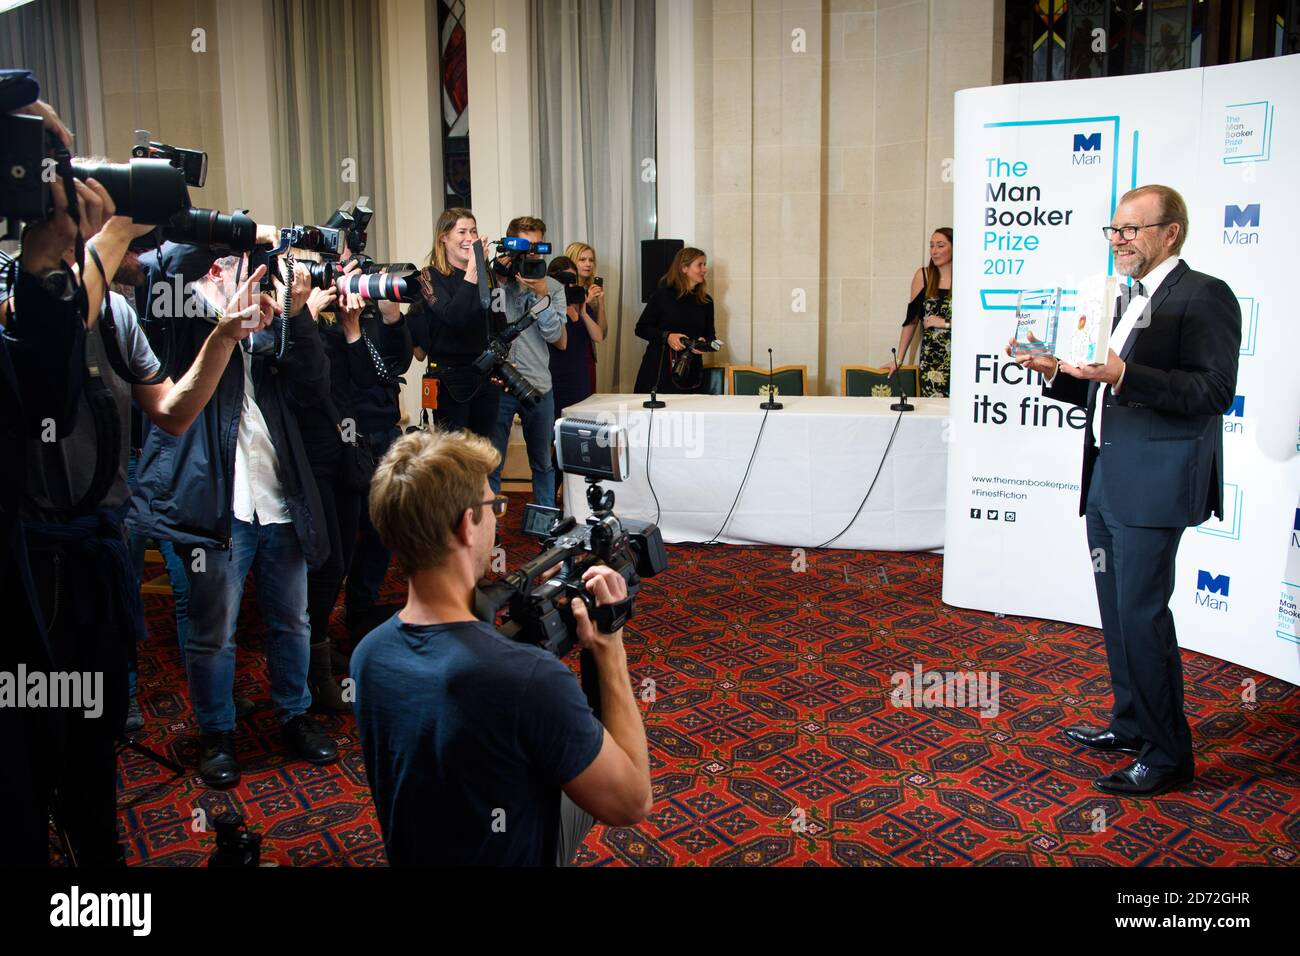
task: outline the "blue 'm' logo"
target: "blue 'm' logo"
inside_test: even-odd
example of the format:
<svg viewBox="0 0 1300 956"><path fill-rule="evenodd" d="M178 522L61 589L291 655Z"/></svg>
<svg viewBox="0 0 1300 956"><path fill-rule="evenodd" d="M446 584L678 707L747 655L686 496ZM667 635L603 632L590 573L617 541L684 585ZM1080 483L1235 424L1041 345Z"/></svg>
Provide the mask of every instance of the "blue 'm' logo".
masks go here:
<svg viewBox="0 0 1300 956"><path fill-rule="evenodd" d="M1244 395L1235 395L1233 402L1224 414L1228 416L1244 417Z"/></svg>
<svg viewBox="0 0 1300 956"><path fill-rule="evenodd" d="M1230 204L1224 206L1224 227L1259 227L1260 221L1260 203L1254 203L1243 207Z"/></svg>
<svg viewBox="0 0 1300 956"><path fill-rule="evenodd" d="M1198 577L1197 590L1220 594L1225 597L1229 596L1230 577L1226 575L1214 575L1204 570L1198 570Z"/></svg>
<svg viewBox="0 0 1300 956"><path fill-rule="evenodd" d="M1097 150L1101 150L1101 132L1096 132L1091 134L1079 134L1077 133L1073 135L1073 152Z"/></svg>

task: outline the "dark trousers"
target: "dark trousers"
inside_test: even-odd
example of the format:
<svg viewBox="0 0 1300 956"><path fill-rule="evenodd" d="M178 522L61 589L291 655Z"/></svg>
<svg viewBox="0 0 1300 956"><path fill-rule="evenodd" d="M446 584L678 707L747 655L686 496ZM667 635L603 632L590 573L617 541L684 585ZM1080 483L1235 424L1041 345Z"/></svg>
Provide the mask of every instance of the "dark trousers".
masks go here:
<svg viewBox="0 0 1300 956"><path fill-rule="evenodd" d="M118 843L117 818L116 742L122 731L128 700L128 663L141 617L139 597L119 516L103 507L95 514L60 524L31 523L27 529L31 571L45 622L54 671L102 674L102 697L96 712L74 707L60 710L63 747L54 763L55 813L81 866L121 865L125 849Z"/></svg>
<svg viewBox="0 0 1300 956"><path fill-rule="evenodd" d="M497 418L501 388L490 383L472 367L441 368L438 396L438 408L431 413L434 423L445 430L466 429L491 441Z"/></svg>
<svg viewBox="0 0 1300 956"><path fill-rule="evenodd" d="M311 645L318 645L329 640L329 623L339 592L352 560L358 529L361 494L345 486L339 477L341 469L337 466L324 473L315 475L323 511L329 545L329 555L324 564L307 574L307 607L311 631Z"/></svg>
<svg viewBox="0 0 1300 956"><path fill-rule="evenodd" d="M358 533L350 569L347 574L346 605L349 622L356 620L378 603L379 595L391 558L370 521L367 499L358 498ZM400 428L394 424L390 429L372 432L368 436L374 457L377 463L402 433Z"/></svg>
<svg viewBox="0 0 1300 956"><path fill-rule="evenodd" d="M1126 526L1115 519L1106 499L1103 476L1103 455L1094 464L1086 510L1087 537L1093 557L1094 577L1114 698L1111 729L1118 737L1145 742L1137 760L1154 769L1163 771L1193 769L1193 748L1190 727L1185 715L1182 665L1169 603L1175 586L1175 557L1184 528L1150 528Z"/></svg>

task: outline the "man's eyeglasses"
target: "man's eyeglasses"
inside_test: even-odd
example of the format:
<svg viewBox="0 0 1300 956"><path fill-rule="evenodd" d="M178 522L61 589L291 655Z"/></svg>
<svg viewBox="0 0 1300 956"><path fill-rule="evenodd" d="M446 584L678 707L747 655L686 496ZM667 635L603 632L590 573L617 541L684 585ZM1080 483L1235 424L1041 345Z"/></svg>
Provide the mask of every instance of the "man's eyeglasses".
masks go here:
<svg viewBox="0 0 1300 956"><path fill-rule="evenodd" d="M478 504L483 505L490 505L494 514L498 517L503 517L506 513L509 499L505 496L495 496L494 498L483 501Z"/></svg>
<svg viewBox="0 0 1300 956"><path fill-rule="evenodd" d="M1108 243L1113 237L1117 232L1123 241L1131 241L1136 238L1140 230L1150 228L1169 225L1169 222L1159 222L1139 226L1133 225L1127 225L1119 227L1106 226L1100 228Z"/></svg>

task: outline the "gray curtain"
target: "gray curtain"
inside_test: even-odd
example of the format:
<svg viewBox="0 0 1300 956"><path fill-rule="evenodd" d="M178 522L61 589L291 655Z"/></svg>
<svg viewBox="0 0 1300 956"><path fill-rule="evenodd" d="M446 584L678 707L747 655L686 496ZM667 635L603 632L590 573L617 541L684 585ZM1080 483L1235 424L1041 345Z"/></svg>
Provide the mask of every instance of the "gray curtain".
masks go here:
<svg viewBox="0 0 1300 956"><path fill-rule="evenodd" d="M76 137L74 149L89 152L85 81L81 37L81 25L77 0L43 0L29 3L0 15L0 66L30 69L40 84L42 99L50 103Z"/></svg>
<svg viewBox="0 0 1300 956"><path fill-rule="evenodd" d="M653 0L543 0L533 7L539 147L541 214L558 254L570 241L584 241L596 249L598 271L605 279L609 336L597 349L598 391L630 391L646 344L632 332L640 312L640 240L655 237L656 186L645 162L655 159L655 13Z"/></svg>
<svg viewBox="0 0 1300 956"><path fill-rule="evenodd" d="M379 13L376 0L273 0L272 7L273 114L280 124L271 132L276 138L276 174L280 208L276 210L277 222L320 225L343 201L368 196L377 221L371 228L367 253L380 260L389 258L383 223L386 216L385 143L383 132L384 103L379 53ZM353 182L344 178L348 172L355 173Z"/></svg>

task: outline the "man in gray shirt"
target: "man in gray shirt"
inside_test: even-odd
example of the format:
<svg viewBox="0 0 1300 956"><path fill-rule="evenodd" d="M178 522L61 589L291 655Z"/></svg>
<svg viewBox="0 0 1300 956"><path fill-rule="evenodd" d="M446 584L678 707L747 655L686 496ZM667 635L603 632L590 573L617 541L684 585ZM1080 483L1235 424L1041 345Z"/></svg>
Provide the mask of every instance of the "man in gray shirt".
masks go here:
<svg viewBox="0 0 1300 956"><path fill-rule="evenodd" d="M534 502L549 507L555 507L555 474L552 466L551 451L555 411L549 360L548 342L563 350L567 343L565 324L565 292L559 282L552 278L530 280L517 276L503 287L504 308L508 323L516 322L544 295L550 295L550 305L538 315L536 321L512 342L511 360L525 379L543 394L536 406L526 409L513 394L502 394L492 440L500 456L500 462L489 479L494 493L499 493L501 473L515 413L520 415L532 474ZM542 220L528 216L512 219L507 228L507 236L523 238L534 244L544 240L546 226Z"/></svg>

